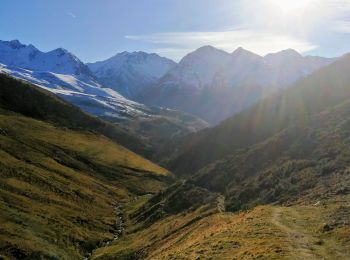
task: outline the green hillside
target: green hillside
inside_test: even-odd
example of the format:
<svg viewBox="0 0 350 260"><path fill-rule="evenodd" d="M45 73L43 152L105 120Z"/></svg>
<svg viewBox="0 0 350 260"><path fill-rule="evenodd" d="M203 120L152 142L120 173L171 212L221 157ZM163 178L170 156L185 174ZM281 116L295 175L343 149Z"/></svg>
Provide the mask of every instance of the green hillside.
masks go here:
<svg viewBox="0 0 350 260"><path fill-rule="evenodd" d="M76 107L64 101L55 95L34 85L17 80L3 74L0 74L0 108L6 109L12 111L34 118L72 129L82 129L86 131L92 131L106 136L137 153L147 156L151 156L151 150L138 138L130 134L122 128L84 113Z"/></svg>
<svg viewBox="0 0 350 260"><path fill-rule="evenodd" d="M156 193L165 188L173 180L169 172L113 141L117 139L119 143L127 142L131 146L134 139L114 126L86 115L53 96L34 87L6 77L1 77L0 98L0 238L0 258L11 259L81 259L101 244L111 241L120 228L116 224L117 215L114 208L119 204L141 195ZM14 93L7 95L7 91Z"/></svg>
<svg viewBox="0 0 350 260"><path fill-rule="evenodd" d="M0 115L0 170L1 174L0 183L0 217L1 221L0 254L21 259L33 259L41 255L45 258L60 259L77 259L98 245L101 241L113 238L115 218L114 205L137 195L154 193L164 188L167 182L167 171L160 167L146 160L103 136L90 133L65 129L15 114L2 111Z"/></svg>

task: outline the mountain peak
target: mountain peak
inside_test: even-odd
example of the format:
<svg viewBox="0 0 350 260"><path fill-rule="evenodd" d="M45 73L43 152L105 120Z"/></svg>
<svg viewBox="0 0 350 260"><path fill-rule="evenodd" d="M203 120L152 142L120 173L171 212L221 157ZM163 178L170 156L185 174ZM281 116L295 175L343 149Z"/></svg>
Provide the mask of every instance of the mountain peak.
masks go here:
<svg viewBox="0 0 350 260"><path fill-rule="evenodd" d="M247 51L242 47L238 47L235 51L232 52L234 53L238 53Z"/></svg>
<svg viewBox="0 0 350 260"><path fill-rule="evenodd" d="M62 48L58 48L53 50L52 49L51 53L54 53L58 55L58 56L62 56L66 54L70 54L66 49Z"/></svg>
<svg viewBox="0 0 350 260"><path fill-rule="evenodd" d="M69 74L80 75L84 74L90 77L91 73L87 67L74 55L65 49L61 48L56 49L48 52L43 52L39 50L34 46L32 44L26 45L17 40L13 40L11 41L0 41L0 62L6 65L11 66L37 71L48 71L60 74Z"/></svg>
<svg viewBox="0 0 350 260"><path fill-rule="evenodd" d="M27 46L23 44L18 40L14 39L16 40L6 41L1 41L0 39L0 42L1 44L12 48L13 49L18 49L27 47Z"/></svg>
<svg viewBox="0 0 350 260"><path fill-rule="evenodd" d="M210 45L206 45L204 46L203 46L197 49L193 52L191 53L205 53L220 52L225 52L221 50L214 47Z"/></svg>
<svg viewBox="0 0 350 260"><path fill-rule="evenodd" d="M264 57L282 56L285 57L294 57L301 58L303 57L300 53L293 49L289 48L290 49L286 49L275 53L268 54Z"/></svg>
<svg viewBox="0 0 350 260"><path fill-rule="evenodd" d="M153 85L171 69L177 64L174 61L160 56L154 53L149 53L142 51L137 51L129 52L125 51L115 55L109 59L87 64L96 77L105 85L110 87L117 91L126 97L135 99L144 89Z"/></svg>
<svg viewBox="0 0 350 260"><path fill-rule="evenodd" d="M242 47L238 47L235 51L233 51L231 55L234 56L249 56L262 57L252 52L247 50Z"/></svg>
<svg viewBox="0 0 350 260"><path fill-rule="evenodd" d="M207 45L199 48L183 57L179 64L192 63L196 60L200 60L201 61L204 59L209 61L216 60L220 60L228 57L229 55L228 53L222 50L221 50L209 45Z"/></svg>
<svg viewBox="0 0 350 260"><path fill-rule="evenodd" d="M12 46L10 47L17 48L22 48L27 46L23 44L18 40L12 40L8 43Z"/></svg>
<svg viewBox="0 0 350 260"><path fill-rule="evenodd" d="M295 50L291 48L288 49L284 50L283 50L278 53L288 55L302 56L300 53Z"/></svg>

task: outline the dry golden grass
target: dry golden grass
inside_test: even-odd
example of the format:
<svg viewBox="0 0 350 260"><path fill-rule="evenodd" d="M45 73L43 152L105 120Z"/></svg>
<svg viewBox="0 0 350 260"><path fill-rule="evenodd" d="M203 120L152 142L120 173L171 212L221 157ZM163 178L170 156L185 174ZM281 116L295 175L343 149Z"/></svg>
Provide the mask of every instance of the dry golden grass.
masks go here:
<svg viewBox="0 0 350 260"><path fill-rule="evenodd" d="M65 149L85 154L89 159L107 164L124 166L154 173L161 175L167 175L168 171L118 144L103 136L85 132L77 132L66 129L54 127L54 126L35 120L22 117L4 115L0 115L0 127L19 135L23 133L24 128L26 131L25 135L29 138L35 139L37 141L47 142L49 140L50 144L58 146ZM11 124L6 124L11 120Z"/></svg>
<svg viewBox="0 0 350 260"><path fill-rule="evenodd" d="M13 115L0 115L0 127L2 131L0 137L0 258L5 256L18 259L36 259L40 258L63 259L80 259L87 252L98 246L100 242L112 239L116 217L114 210L115 203L128 200L134 196L134 191L142 193L152 193L163 189L166 185L162 179L168 172L164 169L143 158L102 136L91 133L74 131L55 127L49 124L21 116Z"/></svg>
<svg viewBox="0 0 350 260"><path fill-rule="evenodd" d="M349 218L346 212L340 217L339 208L347 208L350 213L349 197L340 198L336 200L324 202L320 205L297 205L289 207L273 206L260 206L248 211L237 213L219 213L204 217L196 221L191 221L201 214L199 209L194 212L169 217L157 222L150 227L128 235L108 247L98 249L94 255L94 259L112 259L116 256L123 257L130 255L141 254L147 259L257 259L349 259L350 251L350 237L349 221L326 232L322 229L326 223L332 223L333 219L338 217Z"/></svg>

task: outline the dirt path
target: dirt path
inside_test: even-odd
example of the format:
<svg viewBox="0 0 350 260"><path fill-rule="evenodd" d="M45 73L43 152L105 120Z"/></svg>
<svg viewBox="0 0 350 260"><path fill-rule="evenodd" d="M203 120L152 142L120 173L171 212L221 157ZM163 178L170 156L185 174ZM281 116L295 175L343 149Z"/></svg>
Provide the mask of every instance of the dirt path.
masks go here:
<svg viewBox="0 0 350 260"><path fill-rule="evenodd" d="M296 211L290 208L275 207L270 221L284 232L288 234L288 237L291 243L291 247L290 249L293 254L296 258L294 259L323 259L314 252L313 244L313 240L314 241L318 239L304 231L304 227L298 224L300 217ZM293 217L293 221L286 224L282 217L284 215L288 215L288 217Z"/></svg>

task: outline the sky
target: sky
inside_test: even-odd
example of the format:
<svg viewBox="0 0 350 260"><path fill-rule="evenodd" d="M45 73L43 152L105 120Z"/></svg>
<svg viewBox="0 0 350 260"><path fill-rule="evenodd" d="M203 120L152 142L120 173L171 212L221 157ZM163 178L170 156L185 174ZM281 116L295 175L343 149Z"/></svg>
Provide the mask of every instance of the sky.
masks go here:
<svg viewBox="0 0 350 260"><path fill-rule="evenodd" d="M240 46L261 55L289 48L294 49L305 55L318 55L328 57L339 56L350 51L350 0L0 0L0 40L17 39L26 44L32 44L43 52L62 47L72 52L84 62L103 60L123 51L138 51L153 52L178 61L186 54L204 45L209 45L231 52Z"/></svg>

